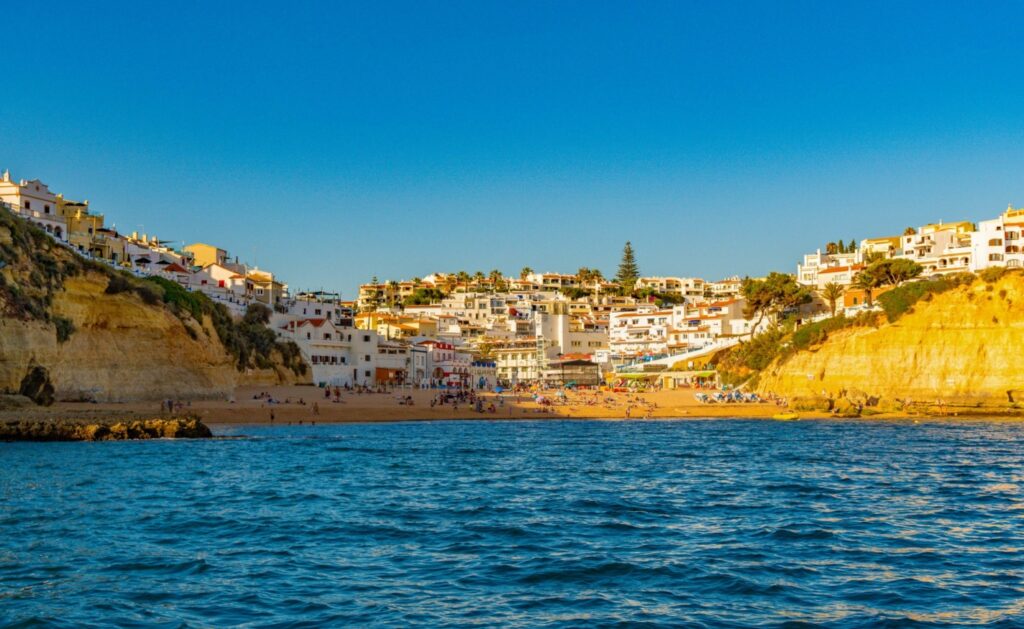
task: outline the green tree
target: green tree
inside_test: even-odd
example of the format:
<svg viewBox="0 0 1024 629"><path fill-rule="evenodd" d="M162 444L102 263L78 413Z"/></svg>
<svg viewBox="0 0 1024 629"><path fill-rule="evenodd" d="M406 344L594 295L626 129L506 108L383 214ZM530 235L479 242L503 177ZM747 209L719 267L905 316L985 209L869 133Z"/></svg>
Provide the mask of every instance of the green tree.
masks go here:
<svg viewBox="0 0 1024 629"><path fill-rule="evenodd" d="M494 269L488 274L488 278L491 282L492 288L495 292L502 292L505 288L504 277L500 270Z"/></svg>
<svg viewBox="0 0 1024 629"><path fill-rule="evenodd" d="M524 266L521 270L519 275L520 279L525 281L529 275L531 275L534 271L530 266Z"/></svg>
<svg viewBox="0 0 1024 629"><path fill-rule="evenodd" d="M833 255L839 252L838 245L834 242L828 242L826 246L826 254Z"/></svg>
<svg viewBox="0 0 1024 629"><path fill-rule="evenodd" d="M395 280L389 280L386 285L386 302L390 308L394 308L398 302L399 292L399 283Z"/></svg>
<svg viewBox="0 0 1024 629"><path fill-rule="evenodd" d="M403 300L403 304L407 306L414 305L425 305L439 302L445 297L445 293L439 289L435 288L419 288L409 295Z"/></svg>
<svg viewBox="0 0 1024 629"><path fill-rule="evenodd" d="M744 317L748 319L758 319L751 329L751 339L766 317L771 317L775 319L784 312L809 302L812 298L808 289L797 283L792 275L773 272L763 279L755 279L747 278L742 282L741 293L745 299Z"/></svg>
<svg viewBox="0 0 1024 629"><path fill-rule="evenodd" d="M622 258L615 279L620 285L622 291L627 293L633 290L640 273L638 265L635 258L635 254L630 241L627 241L623 249Z"/></svg>
<svg viewBox="0 0 1024 629"><path fill-rule="evenodd" d="M848 246L848 249L847 249L849 253L855 253L857 250L857 245L855 241L856 240L851 239Z"/></svg>
<svg viewBox="0 0 1024 629"><path fill-rule="evenodd" d="M908 227L904 230L903 234L904 236L915 235L917 234L917 230L912 227Z"/></svg>
<svg viewBox="0 0 1024 629"><path fill-rule="evenodd" d="M858 273L853 279L852 286L863 291L865 296L865 304L870 307L873 303L873 294L876 289L882 286L882 282L875 265L870 265Z"/></svg>
<svg viewBox="0 0 1024 629"><path fill-rule="evenodd" d="M873 273L877 275L883 285L899 286L903 283L912 279L919 277L923 271L923 267L914 261L903 258L891 258L877 261L871 264L869 268L873 268Z"/></svg>
<svg viewBox="0 0 1024 629"><path fill-rule="evenodd" d="M844 291L842 286L834 282L830 282L825 285L821 295L829 303L832 317L834 317L836 312L838 300L842 298Z"/></svg>

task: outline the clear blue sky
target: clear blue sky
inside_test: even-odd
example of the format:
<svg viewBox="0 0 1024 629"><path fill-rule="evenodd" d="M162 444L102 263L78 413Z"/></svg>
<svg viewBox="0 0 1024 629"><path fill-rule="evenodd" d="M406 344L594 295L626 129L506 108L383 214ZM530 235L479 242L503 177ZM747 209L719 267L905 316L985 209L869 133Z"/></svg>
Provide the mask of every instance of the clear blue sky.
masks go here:
<svg viewBox="0 0 1024 629"><path fill-rule="evenodd" d="M0 163L17 177L40 178L71 197L86 198L124 233L143 227L165 239L212 242L281 275L295 288L341 289L347 295L369 277L407 278L437 270L574 270L582 264L613 274L625 239L633 241L643 273L705 276L794 271L798 256L833 239L888 235L930 221L995 217L1010 201L1024 205L1024 68L1019 31L1024 5L998 2L763 2L445 2L282 3L23 3L7 9L1 53L5 83L0 104Z"/></svg>

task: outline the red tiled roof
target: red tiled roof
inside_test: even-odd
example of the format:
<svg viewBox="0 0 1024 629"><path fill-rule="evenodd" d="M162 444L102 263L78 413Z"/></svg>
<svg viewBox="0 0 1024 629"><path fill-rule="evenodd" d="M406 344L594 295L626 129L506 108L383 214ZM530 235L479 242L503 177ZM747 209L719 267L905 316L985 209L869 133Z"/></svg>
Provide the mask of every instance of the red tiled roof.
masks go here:
<svg viewBox="0 0 1024 629"><path fill-rule="evenodd" d="M864 265L861 265L830 267L819 271L819 275L827 273L836 273L848 271L853 270L859 270L864 268Z"/></svg>

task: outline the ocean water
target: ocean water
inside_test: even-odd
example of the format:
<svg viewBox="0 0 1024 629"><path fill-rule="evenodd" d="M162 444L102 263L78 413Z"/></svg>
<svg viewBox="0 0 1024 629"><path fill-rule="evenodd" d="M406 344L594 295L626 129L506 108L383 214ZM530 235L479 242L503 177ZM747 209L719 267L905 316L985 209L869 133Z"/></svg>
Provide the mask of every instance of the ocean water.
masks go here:
<svg viewBox="0 0 1024 629"><path fill-rule="evenodd" d="M1009 423L910 423L715 421L652 422L461 422L233 428L220 433L246 437L216 440L0 445L0 627L251 627L388 626L537 627L674 626L735 627L1024 626L1024 425Z"/></svg>

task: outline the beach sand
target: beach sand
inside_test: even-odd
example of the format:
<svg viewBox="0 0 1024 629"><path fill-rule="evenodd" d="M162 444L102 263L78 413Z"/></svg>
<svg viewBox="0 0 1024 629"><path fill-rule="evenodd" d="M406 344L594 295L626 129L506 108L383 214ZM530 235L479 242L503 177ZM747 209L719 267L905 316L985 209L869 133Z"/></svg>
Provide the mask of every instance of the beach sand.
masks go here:
<svg viewBox="0 0 1024 629"><path fill-rule="evenodd" d="M454 419L479 420L536 419L655 419L662 418L769 417L783 410L774 404L751 403L703 404L695 399L693 390L687 389L637 394L599 392L599 403L591 404L596 392L568 393L564 404L542 406L533 401L529 394L483 393L484 408L494 403L495 413L474 411L468 404L437 406L431 409L430 402L439 392L428 390L401 389L388 393L366 393L342 392L341 402L326 400L323 389L308 386L239 387L231 399L184 402L180 413L198 415L207 425L226 424L271 424L271 412L275 424L381 422ZM0 417L24 419L55 417L65 418L158 417L162 415L160 402L144 402L96 404L88 403L58 403L50 407L3 411ZM407 395L413 398L413 406L401 405L398 398ZM253 399L264 393L279 403L269 404L266 399ZM558 399L555 392L546 392L548 399Z"/></svg>

